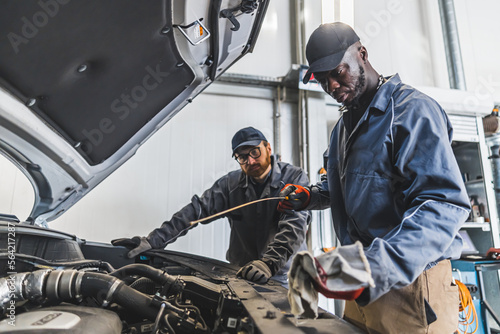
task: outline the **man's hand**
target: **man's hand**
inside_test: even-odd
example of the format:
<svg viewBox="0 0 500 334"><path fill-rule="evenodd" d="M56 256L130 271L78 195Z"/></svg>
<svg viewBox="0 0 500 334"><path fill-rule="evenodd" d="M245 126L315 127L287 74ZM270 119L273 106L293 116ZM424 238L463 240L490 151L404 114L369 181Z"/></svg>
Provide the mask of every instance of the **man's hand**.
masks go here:
<svg viewBox="0 0 500 334"><path fill-rule="evenodd" d="M487 257L493 259L500 260L500 248L491 248L487 251L486 256Z"/></svg>
<svg viewBox="0 0 500 334"><path fill-rule="evenodd" d="M237 277L241 277L247 280L262 284L266 283L272 275L270 268L261 260L255 260L248 263L240 269L237 273Z"/></svg>
<svg viewBox="0 0 500 334"><path fill-rule="evenodd" d="M279 196L282 197L287 197L278 204L277 211L283 212L289 210L293 210L298 211L302 210L306 208L310 201L310 192L305 188L299 185L288 184L280 191Z"/></svg>
<svg viewBox="0 0 500 334"><path fill-rule="evenodd" d="M375 286L362 244L358 240L355 244L338 247L332 251L315 257L307 251L298 252L293 259L288 275L289 281L289 288L288 297L293 314L313 318L318 317L318 291L329 298L352 300L359 298L365 290L368 300L370 290L366 288Z"/></svg>
<svg viewBox="0 0 500 334"><path fill-rule="evenodd" d="M125 238L115 239L111 241L112 245L117 246L123 246L132 249L127 253L128 258L133 258L142 253L151 249L152 247L147 240L146 237L140 237L136 236L132 238Z"/></svg>
<svg viewBox="0 0 500 334"><path fill-rule="evenodd" d="M365 288L366 287L362 287L358 289L342 291L338 291L330 290L327 286L328 275L324 269L321 265L317 258L315 258L315 263L318 275L319 275L319 281L313 281L313 284L316 290L321 293L326 297L329 298L347 300L353 300L357 298L361 295Z"/></svg>

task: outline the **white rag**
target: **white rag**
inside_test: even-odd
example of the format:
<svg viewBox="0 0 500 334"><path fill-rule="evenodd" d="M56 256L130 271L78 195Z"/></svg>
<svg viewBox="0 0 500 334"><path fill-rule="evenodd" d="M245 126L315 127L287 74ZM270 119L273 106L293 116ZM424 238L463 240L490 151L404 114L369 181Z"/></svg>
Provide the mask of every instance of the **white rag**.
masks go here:
<svg viewBox="0 0 500 334"><path fill-rule="evenodd" d="M306 251L302 251L297 253L294 258L289 273L288 271L289 285L288 298L291 306L291 310L294 315L309 318L316 318L318 314L317 310L318 306L318 292L315 287L316 286L327 292L347 292L369 287L375 287L370 268L361 243L357 240L356 244L338 247L330 252L320 255L315 259L311 253Z"/></svg>

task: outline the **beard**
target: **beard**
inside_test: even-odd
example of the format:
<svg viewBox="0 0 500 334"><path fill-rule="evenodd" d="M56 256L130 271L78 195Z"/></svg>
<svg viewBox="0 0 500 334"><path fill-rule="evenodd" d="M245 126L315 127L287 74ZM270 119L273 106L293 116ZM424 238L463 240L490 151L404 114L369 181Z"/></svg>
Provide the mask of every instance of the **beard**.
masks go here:
<svg viewBox="0 0 500 334"><path fill-rule="evenodd" d="M271 163L271 157L267 150L265 152L266 156L265 160L261 163L249 166L247 168L246 174L249 176L256 178L262 175L268 168ZM258 168L254 166L259 166Z"/></svg>
<svg viewBox="0 0 500 334"><path fill-rule="evenodd" d="M347 107L357 108L361 105L360 100L360 99L362 95L361 93L366 83L366 77L364 68L361 66L359 66L359 75L354 87L354 97L352 101L343 104Z"/></svg>

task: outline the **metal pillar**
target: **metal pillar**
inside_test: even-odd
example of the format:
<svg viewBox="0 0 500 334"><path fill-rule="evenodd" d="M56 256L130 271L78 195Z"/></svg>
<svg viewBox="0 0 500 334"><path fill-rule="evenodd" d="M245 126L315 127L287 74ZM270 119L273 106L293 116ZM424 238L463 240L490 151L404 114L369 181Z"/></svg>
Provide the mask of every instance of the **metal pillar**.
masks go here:
<svg viewBox="0 0 500 334"><path fill-rule="evenodd" d="M455 89L466 90L466 83L461 53L460 44L453 0L439 0L439 6L445 47L450 88Z"/></svg>

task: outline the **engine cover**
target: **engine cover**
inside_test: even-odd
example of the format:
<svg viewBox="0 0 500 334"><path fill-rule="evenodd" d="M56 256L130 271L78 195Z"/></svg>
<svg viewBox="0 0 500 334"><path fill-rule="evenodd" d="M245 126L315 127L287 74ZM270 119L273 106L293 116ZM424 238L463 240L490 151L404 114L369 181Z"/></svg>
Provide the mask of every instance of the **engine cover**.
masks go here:
<svg viewBox="0 0 500 334"><path fill-rule="evenodd" d="M122 327L120 319L115 313L104 309L65 305L61 306L43 308L20 314L15 316L14 324L10 318L8 318L0 322L0 333L30 334L39 333L48 333L61 334L65 333L78 334L94 333L105 334L120 334Z"/></svg>

